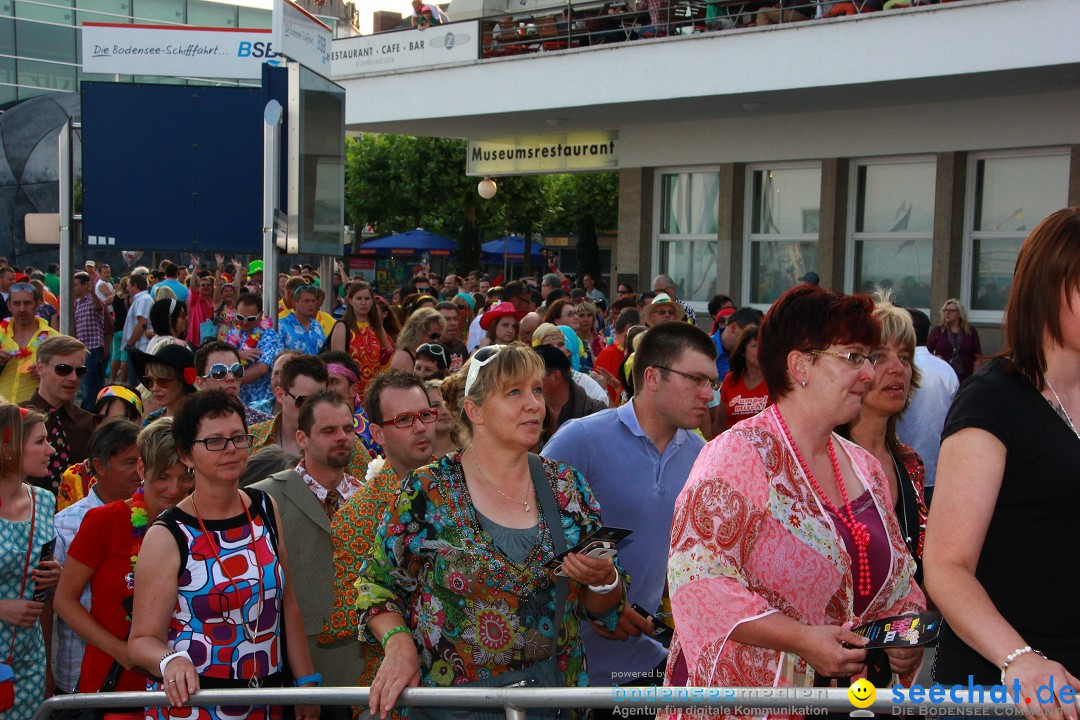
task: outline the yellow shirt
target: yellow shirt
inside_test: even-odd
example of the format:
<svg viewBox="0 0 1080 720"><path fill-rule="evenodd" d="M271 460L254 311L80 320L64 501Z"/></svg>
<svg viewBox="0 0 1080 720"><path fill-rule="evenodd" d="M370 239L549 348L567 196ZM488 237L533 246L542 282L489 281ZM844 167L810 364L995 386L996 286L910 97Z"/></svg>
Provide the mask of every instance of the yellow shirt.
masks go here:
<svg viewBox="0 0 1080 720"><path fill-rule="evenodd" d="M316 318L323 328L325 336L329 338L336 322L335 318L331 314L324 311L318 311L317 318Z"/></svg>
<svg viewBox="0 0 1080 720"><path fill-rule="evenodd" d="M12 403L22 403L28 401L39 388L39 379L29 373L37 361L36 352L39 343L48 337L61 334L50 327L44 319L35 318L39 327L25 348L21 348L14 339L14 323L11 317L0 321L0 354L6 355L9 359L0 372L0 396Z"/></svg>

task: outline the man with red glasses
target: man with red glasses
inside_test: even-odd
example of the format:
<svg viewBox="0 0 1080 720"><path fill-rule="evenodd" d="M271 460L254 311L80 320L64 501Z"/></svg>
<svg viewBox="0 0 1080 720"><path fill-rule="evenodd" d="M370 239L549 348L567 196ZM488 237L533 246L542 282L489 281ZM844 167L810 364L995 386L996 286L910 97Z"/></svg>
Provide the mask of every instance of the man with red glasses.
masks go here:
<svg viewBox="0 0 1080 720"><path fill-rule="evenodd" d="M41 382L40 386L23 406L39 410L46 415L47 440L54 448L46 478L32 478L31 482L55 493L59 489L63 473L70 465L85 461L89 453L89 441L94 428L94 415L72 404L81 380L86 373L86 347L77 339L63 335L56 335L43 341L37 348L35 371Z"/></svg>
<svg viewBox="0 0 1080 720"><path fill-rule="evenodd" d="M244 404L266 413L271 411L274 399L271 387L271 368L283 348L281 337L268 321L262 317L260 296L252 293L245 293L238 298L235 318L231 324L223 324L218 331L218 339L236 348L241 362L245 369L244 376L240 380L240 390L239 397Z"/></svg>
<svg viewBox="0 0 1080 720"><path fill-rule="evenodd" d="M406 476L415 469L431 462L437 410L431 407L421 379L414 372L392 369L379 375L367 388L364 404L368 411L373 435L386 451L385 459L377 459L369 466L364 486L345 503L334 516L331 529L335 570L333 611L319 639L320 645L336 647L345 646L359 654L360 662L353 662L349 669L355 675L348 681L359 686L369 686L384 655L377 644L358 642L355 606L357 595L355 584L364 559L372 545L382 515ZM360 664L359 677L354 668Z"/></svg>

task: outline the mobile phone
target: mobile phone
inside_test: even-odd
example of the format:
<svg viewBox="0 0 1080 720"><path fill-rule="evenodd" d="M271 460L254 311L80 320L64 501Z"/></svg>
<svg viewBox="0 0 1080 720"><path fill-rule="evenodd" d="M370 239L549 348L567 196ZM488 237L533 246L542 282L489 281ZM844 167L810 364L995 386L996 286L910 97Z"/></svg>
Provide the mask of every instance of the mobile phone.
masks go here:
<svg viewBox="0 0 1080 720"><path fill-rule="evenodd" d="M613 549L616 544L624 539L632 533L630 530L606 526L598 529L580 540L578 544L564 552L558 554L544 564L544 567L556 573L560 573L565 556L570 553L583 553L595 548L596 543L606 543Z"/></svg>
<svg viewBox="0 0 1080 720"><path fill-rule="evenodd" d="M39 556L38 564L53 559L56 538L53 539L43 544ZM40 589L35 589L33 599L39 602L43 602L52 594L52 590Z"/></svg>
<svg viewBox="0 0 1080 720"><path fill-rule="evenodd" d="M652 625L655 633L652 637L666 647L670 642L674 631L672 627L657 618L651 613L647 611L638 604L631 604L632 609L647 619Z"/></svg>

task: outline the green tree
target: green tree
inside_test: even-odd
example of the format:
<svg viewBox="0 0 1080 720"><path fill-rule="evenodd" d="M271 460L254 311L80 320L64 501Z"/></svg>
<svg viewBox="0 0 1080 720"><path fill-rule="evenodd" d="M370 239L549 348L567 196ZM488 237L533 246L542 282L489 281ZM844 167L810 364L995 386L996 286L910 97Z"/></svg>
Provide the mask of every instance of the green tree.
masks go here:
<svg viewBox="0 0 1080 720"><path fill-rule="evenodd" d="M575 235L579 276L588 273L598 278L601 273L597 230L614 230L617 226L618 204L618 173L611 172L567 174L558 176L552 193L557 214L556 231Z"/></svg>

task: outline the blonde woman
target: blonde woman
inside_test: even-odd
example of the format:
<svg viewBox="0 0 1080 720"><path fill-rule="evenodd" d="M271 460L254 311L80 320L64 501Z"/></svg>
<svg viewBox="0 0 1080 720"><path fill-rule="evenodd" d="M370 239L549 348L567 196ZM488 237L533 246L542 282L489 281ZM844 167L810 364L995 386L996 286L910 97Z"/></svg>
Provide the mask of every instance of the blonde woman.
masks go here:
<svg viewBox="0 0 1080 720"><path fill-rule="evenodd" d="M957 299L949 298L940 309L941 324L932 328L927 339L927 347L931 353L943 359L953 367L961 382L973 373L977 363L981 363L981 346L979 336L975 328L968 323L966 307Z"/></svg>
<svg viewBox="0 0 1080 720"><path fill-rule="evenodd" d="M445 321L439 311L429 307L425 307L417 310L410 316L398 336L396 343L397 348L390 361L390 367L408 371L412 371L415 363L416 351L421 344L431 341L436 341L445 329Z"/></svg>

